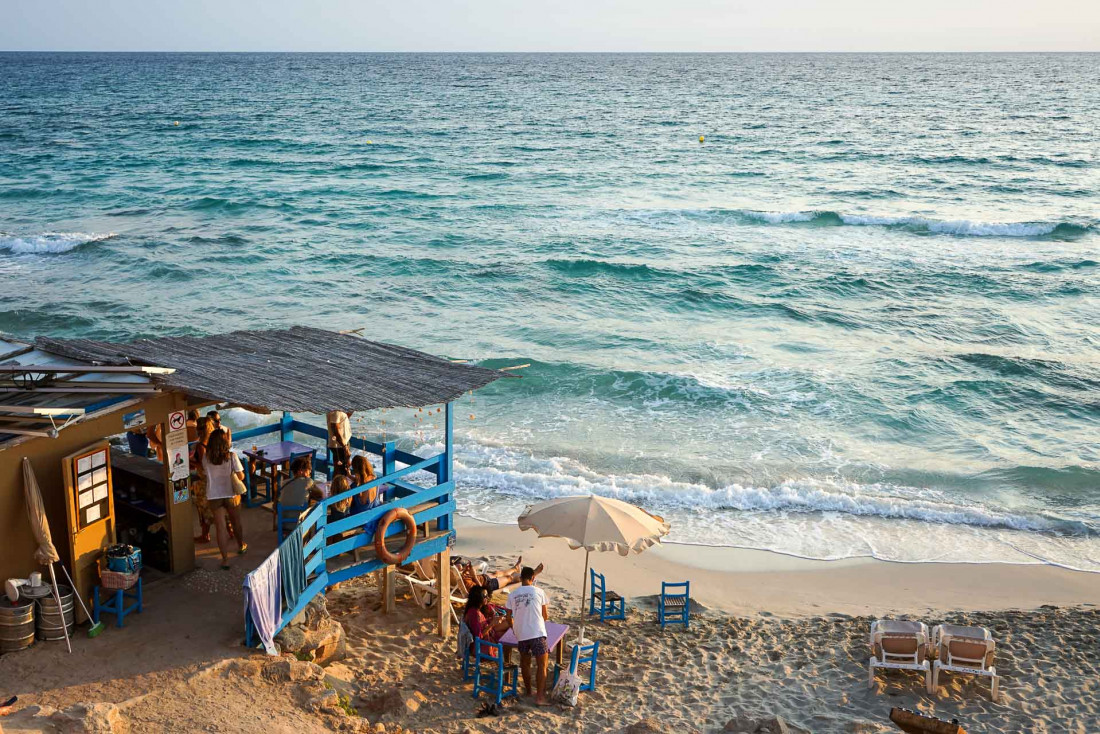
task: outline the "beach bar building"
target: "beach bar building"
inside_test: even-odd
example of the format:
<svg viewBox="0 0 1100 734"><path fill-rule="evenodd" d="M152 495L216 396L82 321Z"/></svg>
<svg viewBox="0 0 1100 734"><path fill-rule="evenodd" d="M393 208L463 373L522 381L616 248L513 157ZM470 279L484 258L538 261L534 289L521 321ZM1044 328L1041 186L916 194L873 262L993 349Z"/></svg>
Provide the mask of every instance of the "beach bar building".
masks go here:
<svg viewBox="0 0 1100 734"><path fill-rule="evenodd" d="M330 410L356 411L441 406L445 439L442 453L422 457L399 449L394 441L376 442L353 436L351 448L369 454L380 471L372 485L388 487L385 504L329 524L327 507L352 493L329 497L305 513L300 524L305 538L302 561L307 582L294 608L284 609L284 623L331 584L391 567L371 553L374 537L356 530L373 526L391 509L404 508L422 529L404 562L409 563L435 555L444 569L454 542L453 400L508 374L346 334L306 327L279 330L240 331L211 336L144 339L128 343L38 337L32 344L0 336L0 578L23 578L38 569L32 554L36 547L23 500L23 458L27 457L38 479L50 528L62 562L71 570L78 592L87 600L98 579L97 563L108 544L137 540L147 565L173 575L195 567L194 527L184 416L188 409L222 403L282 417L270 424L233 433L236 450L270 437L272 441L302 441L318 447L313 455L317 469L331 472L326 427L298 419L295 414L323 415ZM107 440L128 430L161 425L165 442L164 461L138 458ZM271 485L263 486L249 465L247 502L252 506L271 500ZM391 524L389 535L407 533L400 523ZM448 622L440 611L440 629L445 635Z"/></svg>

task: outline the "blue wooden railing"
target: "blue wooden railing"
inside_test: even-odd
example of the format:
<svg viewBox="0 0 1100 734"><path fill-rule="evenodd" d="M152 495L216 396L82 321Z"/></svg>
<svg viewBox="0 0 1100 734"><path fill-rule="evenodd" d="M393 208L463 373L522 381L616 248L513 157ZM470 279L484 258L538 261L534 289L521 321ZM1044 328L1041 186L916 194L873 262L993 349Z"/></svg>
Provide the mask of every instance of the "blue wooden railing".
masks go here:
<svg viewBox="0 0 1100 734"><path fill-rule="evenodd" d="M378 443L355 437L351 441L351 447L382 457L382 471L375 480L319 502L308 511L300 522L303 539L303 561L307 586L291 609L281 599L282 621L276 633L300 613L311 600L335 584L385 568L387 564L374 558L328 571L328 561L361 548L374 545L374 533L354 532L376 525L383 515L395 508L419 509L412 514L417 527L433 522L439 535L416 542L406 563L412 563L442 552L454 544L453 515L455 509L453 471L453 428L452 405L446 404L445 441L444 453L425 458L396 448L395 442ZM297 433L327 440L328 430L299 421L284 413L280 422L233 433L233 440L240 446L242 441L278 433L280 441L291 441ZM388 501L377 507L328 523L328 508L335 503L372 488L385 489ZM418 472L434 475L435 481L431 487L410 483L406 478ZM245 612L246 645L251 648L255 643L255 633L250 614ZM403 525L393 522L386 532L386 537L403 533ZM331 472L331 462L325 462L326 475ZM253 498L253 487L249 486L249 499ZM250 469L247 473L251 483L252 473Z"/></svg>

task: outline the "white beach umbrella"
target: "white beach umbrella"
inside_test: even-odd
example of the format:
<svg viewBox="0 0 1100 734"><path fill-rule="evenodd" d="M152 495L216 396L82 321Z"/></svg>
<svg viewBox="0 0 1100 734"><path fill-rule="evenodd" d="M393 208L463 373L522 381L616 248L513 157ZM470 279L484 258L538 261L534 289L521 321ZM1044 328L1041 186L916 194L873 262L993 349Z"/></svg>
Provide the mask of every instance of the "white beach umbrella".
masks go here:
<svg viewBox="0 0 1100 734"><path fill-rule="evenodd" d="M581 614L583 619L588 576L589 556L591 552L617 551L621 556L628 556L631 552L640 553L655 544L669 532L670 524L662 518L621 500L593 495L584 495L552 499L527 507L517 520L521 530L534 529L540 537L560 537L566 539L572 549L584 548L586 552L585 568L582 583ZM583 639L583 624L579 633Z"/></svg>

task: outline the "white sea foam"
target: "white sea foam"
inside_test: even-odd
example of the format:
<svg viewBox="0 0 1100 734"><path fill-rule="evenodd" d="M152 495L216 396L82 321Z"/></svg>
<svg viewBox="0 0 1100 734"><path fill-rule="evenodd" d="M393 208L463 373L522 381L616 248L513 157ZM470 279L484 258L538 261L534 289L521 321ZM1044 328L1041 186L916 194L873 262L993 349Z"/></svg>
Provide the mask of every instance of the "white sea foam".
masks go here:
<svg viewBox="0 0 1100 734"><path fill-rule="evenodd" d="M734 510L745 512L796 512L809 513L832 512L858 516L987 527L999 527L1030 531L1050 531L1058 529L1059 523L1041 517L1010 513L988 508L902 496L920 492L881 484L866 484L816 479L787 480L770 487L758 487L733 484L719 488L676 481L660 475L603 475L563 459L550 459L542 470L503 469L493 466L472 466L459 462L459 476L464 483L534 500L578 494L597 494L643 504L658 511L672 509L699 511Z"/></svg>
<svg viewBox="0 0 1100 734"><path fill-rule="evenodd" d="M737 210L737 214L749 219L774 224L814 222L825 224L859 226L904 227L919 231L960 236L989 237L1035 237L1049 235L1055 232L1062 224L1055 222L992 222L965 220L941 220L919 216L887 216L838 213L826 210L786 211ZM1088 225L1071 225L1083 231L1090 229Z"/></svg>
<svg viewBox="0 0 1100 734"><path fill-rule="evenodd" d="M671 542L759 549L800 557L824 560L864 557L897 562L1049 564L1100 573L1100 543L1098 519L1082 515L1072 522L1059 518L948 499L939 489L818 478L781 481L772 486L729 485L717 488L657 474L603 473L572 457L539 456L496 440L471 438L456 444L456 498L460 514L492 522L512 523L526 505L548 498L590 493L623 499L664 516L672 522ZM414 449L423 456L443 451L442 442L427 442ZM409 440L417 436L412 432L399 437Z"/></svg>
<svg viewBox="0 0 1100 734"><path fill-rule="evenodd" d="M54 232L46 232L41 234L20 236L0 234L0 250L7 250L14 254L47 254L68 252L82 245L106 240L116 236L114 233L102 234L75 232L66 233Z"/></svg>
<svg viewBox="0 0 1100 734"><path fill-rule="evenodd" d="M779 212L767 211L747 210L742 213L747 217L775 224L797 222L808 222L813 220L817 216L817 212L807 212L803 211L789 212Z"/></svg>
<svg viewBox="0 0 1100 734"><path fill-rule="evenodd" d="M273 414L262 414L253 412L243 408L235 407L221 412L223 422L236 430L242 430L269 424L276 422L279 419Z"/></svg>
<svg viewBox="0 0 1100 734"><path fill-rule="evenodd" d="M841 214L840 219L846 224L857 226L903 226L923 229L929 232L965 236L1034 237L1051 234L1058 225L1054 223L1031 222L1005 223L962 220L945 221L913 216L897 217Z"/></svg>

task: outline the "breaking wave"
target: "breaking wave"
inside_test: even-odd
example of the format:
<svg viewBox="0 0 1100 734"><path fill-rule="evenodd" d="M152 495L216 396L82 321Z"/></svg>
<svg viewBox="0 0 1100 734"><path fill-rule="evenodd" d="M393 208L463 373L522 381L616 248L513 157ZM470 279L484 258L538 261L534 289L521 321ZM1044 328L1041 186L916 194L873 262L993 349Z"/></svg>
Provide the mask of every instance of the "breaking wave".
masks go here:
<svg viewBox="0 0 1100 734"><path fill-rule="evenodd" d="M1097 230L1096 223L1087 224L1071 222L989 222L965 220L941 220L917 216L883 216L840 213L826 210L816 211L766 211L744 210L735 212L746 219L771 224L796 224L801 223L819 226L875 226L904 229L916 233L940 234L969 237L1013 237L1026 238L1047 237L1055 239L1075 239Z"/></svg>
<svg viewBox="0 0 1100 734"><path fill-rule="evenodd" d="M14 254L46 254L67 252L85 244L107 240L116 236L114 233L102 234L96 234L76 232L66 233L45 232L37 235L18 236L5 234L0 234L0 251L7 250Z"/></svg>
<svg viewBox="0 0 1100 734"><path fill-rule="evenodd" d="M813 513L831 512L863 517L913 520L922 522L1089 536L1097 531L1084 523L996 510L981 506L975 506L903 496L917 494L920 490L880 484L864 485L836 480L806 479L784 481L770 488L733 484L718 488L677 481L658 475L605 475L586 469L579 471L527 471L486 466L474 467L458 462L459 475L464 485L472 485L534 501L578 494L597 494L643 505L656 512L669 510ZM550 459L549 464L560 463L562 459Z"/></svg>

